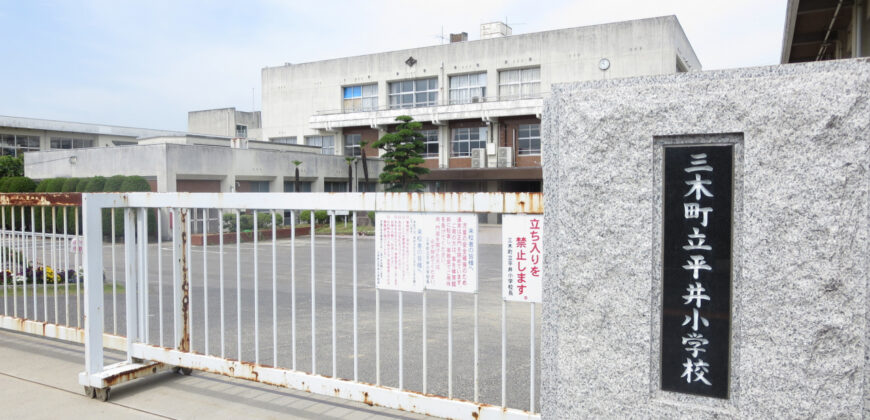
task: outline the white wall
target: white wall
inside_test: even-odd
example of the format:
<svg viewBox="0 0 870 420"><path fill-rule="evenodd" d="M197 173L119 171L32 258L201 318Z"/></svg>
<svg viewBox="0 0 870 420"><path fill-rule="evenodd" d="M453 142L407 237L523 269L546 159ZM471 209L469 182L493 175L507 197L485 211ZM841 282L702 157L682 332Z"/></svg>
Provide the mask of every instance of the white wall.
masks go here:
<svg viewBox="0 0 870 420"><path fill-rule="evenodd" d="M699 70L701 66L674 16L662 17L472 41L307 63L263 68L262 73L263 109L263 138L295 136L299 142L304 142L304 136L319 134L308 126L308 118L320 111L339 111L342 105L342 86L375 83L379 85L379 107L388 106L388 82L435 76L439 78L439 101L447 99L449 75L487 71L487 96L497 96L498 70L505 69L541 66L541 90L547 93L552 83L670 73L676 72L676 51L686 58L692 69ZM611 68L605 73L598 69L599 59L607 57L611 62ZM418 63L410 68L404 62L412 55Z"/></svg>

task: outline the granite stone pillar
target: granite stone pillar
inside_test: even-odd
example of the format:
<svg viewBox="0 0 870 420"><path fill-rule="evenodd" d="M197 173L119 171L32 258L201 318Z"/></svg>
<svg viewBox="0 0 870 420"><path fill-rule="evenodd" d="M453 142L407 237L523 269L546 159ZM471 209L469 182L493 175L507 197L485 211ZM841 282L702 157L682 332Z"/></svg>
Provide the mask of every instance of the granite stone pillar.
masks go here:
<svg viewBox="0 0 870 420"><path fill-rule="evenodd" d="M555 86L544 107L543 160L546 214L547 281L544 287L542 343L542 413L544 418L790 418L829 417L870 418L870 352L868 283L870 208L870 60L858 59L826 62L599 81ZM661 390L661 376L681 373L661 370L663 206L663 148L671 144L733 144L733 183L730 357L727 399L704 397Z"/></svg>

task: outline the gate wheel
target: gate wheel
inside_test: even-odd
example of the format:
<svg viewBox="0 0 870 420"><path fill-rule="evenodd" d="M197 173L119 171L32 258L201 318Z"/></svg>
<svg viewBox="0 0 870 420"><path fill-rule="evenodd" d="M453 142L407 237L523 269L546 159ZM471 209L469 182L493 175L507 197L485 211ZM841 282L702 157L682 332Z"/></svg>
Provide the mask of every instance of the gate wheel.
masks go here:
<svg viewBox="0 0 870 420"><path fill-rule="evenodd" d="M95 388L94 388L90 386L84 386L84 395L89 398L95 398L96 394L95 393Z"/></svg>
<svg viewBox="0 0 870 420"><path fill-rule="evenodd" d="M111 388L107 387L107 388L96 389L95 392L95 398L103 402L105 402L109 400L110 392Z"/></svg>

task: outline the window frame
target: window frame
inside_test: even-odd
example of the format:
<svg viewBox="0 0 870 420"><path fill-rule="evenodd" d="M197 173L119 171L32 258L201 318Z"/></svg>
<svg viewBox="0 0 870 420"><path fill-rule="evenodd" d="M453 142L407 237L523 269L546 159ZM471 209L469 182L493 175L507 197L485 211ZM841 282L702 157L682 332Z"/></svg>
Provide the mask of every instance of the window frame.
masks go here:
<svg viewBox="0 0 870 420"><path fill-rule="evenodd" d="M486 99L487 75L487 71L482 72L468 73L449 76L448 87L448 96L450 105L473 103L472 98L477 97L482 99ZM476 76L477 80L477 84L473 86L470 83L471 76ZM454 87L454 80L457 84L462 83L462 80L466 80L463 85ZM475 96L474 91L479 89L479 94Z"/></svg>
<svg viewBox="0 0 870 420"><path fill-rule="evenodd" d="M373 111L378 109L378 83L363 84L342 86L342 112L348 112Z"/></svg>
<svg viewBox="0 0 870 420"><path fill-rule="evenodd" d="M361 146L360 144L362 140L360 133L351 133L344 135L344 144L343 148L344 152L344 156L353 157L361 157ZM354 143L348 143L351 142L350 136L351 137L357 138Z"/></svg>
<svg viewBox="0 0 870 420"><path fill-rule="evenodd" d="M40 149L40 137L33 135L0 134L0 155L5 155L18 156L22 153L42 150ZM7 150L11 150L11 153L7 154Z"/></svg>
<svg viewBox="0 0 870 420"><path fill-rule="evenodd" d="M424 142L424 152L420 155L425 159L438 158L440 149L439 140L439 131L436 127L436 129L426 129L418 131L424 136L423 144ZM434 152L430 150L434 144Z"/></svg>
<svg viewBox="0 0 870 420"><path fill-rule="evenodd" d="M519 68L503 69L498 71L498 96L500 100L532 98L541 96L541 70L540 66ZM537 71L537 77L529 80L525 80L528 74L533 71ZM505 81L505 75L517 73L516 79ZM505 93L506 88L516 88L517 92L510 92L510 94Z"/></svg>
<svg viewBox="0 0 870 420"><path fill-rule="evenodd" d="M50 137L49 142L50 149L59 150L67 150L85 148L90 148L94 147L95 140L91 139L86 139L70 137L62 137L59 136L55 137ZM69 145L69 147L65 147L65 143ZM58 147L54 146L57 144L61 145Z"/></svg>
<svg viewBox="0 0 870 420"><path fill-rule="evenodd" d="M452 158L460 158L471 157L471 150L481 148L485 149L489 130L485 127L463 127L451 129L451 142L450 153ZM462 144L467 144L467 152L462 151ZM477 137L473 139L475 132ZM464 138L456 138L459 136ZM471 147L473 145L478 147Z"/></svg>
<svg viewBox="0 0 870 420"><path fill-rule="evenodd" d="M389 82L388 87L388 93L389 109L401 109L425 107L438 105L439 84L438 77L430 77ZM420 83L426 82L426 90L418 90ZM418 100L420 95L426 95L426 101ZM405 90L409 85L412 90ZM412 101L406 102L409 96Z"/></svg>
<svg viewBox="0 0 870 420"><path fill-rule="evenodd" d="M247 138L247 125L241 124L236 124L235 129L235 137L238 138Z"/></svg>
<svg viewBox="0 0 870 420"><path fill-rule="evenodd" d="M314 136L305 136L306 145L313 146L318 146L321 150L321 154L326 155L335 155L335 136L312 135ZM330 139L328 147L323 140ZM331 151L328 154L327 151Z"/></svg>
<svg viewBox="0 0 870 420"><path fill-rule="evenodd" d="M519 124L517 127L517 154L520 156L540 156L542 151L541 137L540 132L540 123L533 123L529 124ZM535 139L537 142L537 148L533 147ZM523 129L526 128L526 136L523 136ZM523 145L524 141L528 146L524 148ZM532 134L537 130L537 136Z"/></svg>

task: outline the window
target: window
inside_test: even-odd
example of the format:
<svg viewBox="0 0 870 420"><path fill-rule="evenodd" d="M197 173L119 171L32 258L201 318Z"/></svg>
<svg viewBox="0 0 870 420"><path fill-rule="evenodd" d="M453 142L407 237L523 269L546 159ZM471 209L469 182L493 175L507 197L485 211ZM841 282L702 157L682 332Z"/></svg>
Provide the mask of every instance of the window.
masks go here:
<svg viewBox="0 0 870 420"><path fill-rule="evenodd" d="M344 156L361 156L360 146L361 138L361 134L346 134L345 137L344 152Z"/></svg>
<svg viewBox="0 0 870 420"><path fill-rule="evenodd" d="M451 156L456 157L467 157L471 156L471 149L484 148L487 136L487 127L472 127L470 128L457 128L452 130L452 152Z"/></svg>
<svg viewBox="0 0 870 420"><path fill-rule="evenodd" d="M471 74L455 76L450 76L450 83L449 96L451 104L462 104L480 101L486 96L486 73Z"/></svg>
<svg viewBox="0 0 870 420"><path fill-rule="evenodd" d="M518 155L541 155L540 124L525 124L523 125L519 125L518 132Z"/></svg>
<svg viewBox="0 0 870 420"><path fill-rule="evenodd" d="M249 186L249 192L270 192L269 181L247 181Z"/></svg>
<svg viewBox="0 0 870 420"><path fill-rule="evenodd" d="M54 137L50 137L50 145L52 149L66 149L87 148L93 146L93 140L76 139L72 138Z"/></svg>
<svg viewBox="0 0 870 420"><path fill-rule="evenodd" d="M297 144L297 137L295 136L290 136L288 137L276 137L270 138L270 141L275 143L282 144Z"/></svg>
<svg viewBox="0 0 870 420"><path fill-rule="evenodd" d="M299 181L299 192L311 192L311 188L312 182ZM284 192L295 192L295 181L284 181Z"/></svg>
<svg viewBox="0 0 870 420"><path fill-rule="evenodd" d="M533 68L499 71L499 98L524 98L537 96L540 92L540 67Z"/></svg>
<svg viewBox="0 0 870 420"><path fill-rule="evenodd" d="M39 145L39 137L37 136L2 134L4 135L0 135L0 155L8 155L17 156L22 153L30 151L36 151L40 150Z"/></svg>
<svg viewBox="0 0 870 420"><path fill-rule="evenodd" d="M310 146L316 146L321 148L321 153L325 155L335 155L334 136L306 136L306 144Z"/></svg>
<svg viewBox="0 0 870 420"><path fill-rule="evenodd" d="M236 127L236 132L235 137L240 138L247 138L247 127L244 125L237 124Z"/></svg>
<svg viewBox="0 0 870 420"><path fill-rule="evenodd" d="M347 188L348 182L324 182L324 192L347 192Z"/></svg>
<svg viewBox="0 0 870 420"><path fill-rule="evenodd" d="M372 182L366 183L363 181L359 181L357 185L357 192L376 192L377 190L377 182Z"/></svg>
<svg viewBox="0 0 870 420"><path fill-rule="evenodd" d="M438 156L439 145L438 138L438 129L432 129L430 130L420 130L420 132L425 138L424 142L425 146L425 150L421 157L428 158L437 158Z"/></svg>
<svg viewBox="0 0 870 420"><path fill-rule="evenodd" d="M438 84L437 77L433 78L393 82L389 84L390 90L389 97L391 109L433 106L437 104Z"/></svg>
<svg viewBox="0 0 870 420"><path fill-rule="evenodd" d="M369 111L376 110L378 105L377 97L378 95L377 88L377 84L349 86L343 88L343 108L344 112L357 111Z"/></svg>

